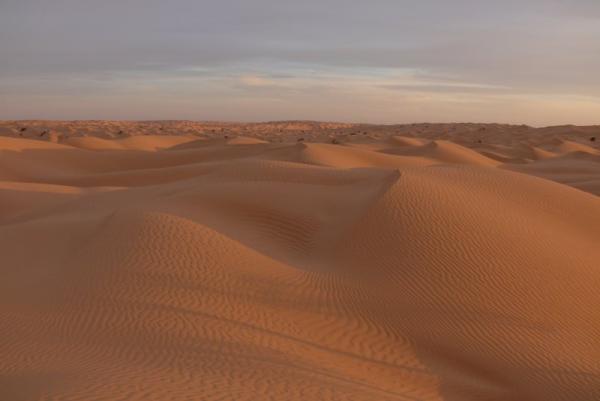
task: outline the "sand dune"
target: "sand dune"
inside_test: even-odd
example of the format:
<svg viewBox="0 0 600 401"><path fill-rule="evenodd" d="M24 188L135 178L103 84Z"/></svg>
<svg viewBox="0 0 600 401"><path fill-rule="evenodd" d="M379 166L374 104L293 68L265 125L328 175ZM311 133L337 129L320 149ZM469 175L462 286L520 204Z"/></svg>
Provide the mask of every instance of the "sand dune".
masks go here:
<svg viewBox="0 0 600 401"><path fill-rule="evenodd" d="M301 122L249 124L175 122L79 122L7 121L0 124L0 400L498 400L531 401L600 399L600 291L600 148L598 127L554 127L537 129L521 126L466 124L429 124L386 126Z"/></svg>

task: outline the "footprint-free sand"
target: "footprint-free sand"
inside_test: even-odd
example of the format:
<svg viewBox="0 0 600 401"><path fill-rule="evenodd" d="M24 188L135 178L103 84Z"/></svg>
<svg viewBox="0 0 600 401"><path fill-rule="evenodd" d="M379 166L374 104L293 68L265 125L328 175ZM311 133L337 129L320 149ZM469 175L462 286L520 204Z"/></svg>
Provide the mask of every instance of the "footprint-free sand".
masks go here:
<svg viewBox="0 0 600 401"><path fill-rule="evenodd" d="M0 121L0 401L203 400L333 400L564 401L600 400L600 127L569 126L541 128L488 124L422 124L387 126L302 122L247 124L178 122L80 122Z"/></svg>

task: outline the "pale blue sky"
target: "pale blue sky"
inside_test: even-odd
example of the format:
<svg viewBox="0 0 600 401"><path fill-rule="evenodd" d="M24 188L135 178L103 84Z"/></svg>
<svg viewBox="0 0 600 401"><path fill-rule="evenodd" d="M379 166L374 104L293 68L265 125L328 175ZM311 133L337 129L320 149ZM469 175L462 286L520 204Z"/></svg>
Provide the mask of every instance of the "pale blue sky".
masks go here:
<svg viewBox="0 0 600 401"><path fill-rule="evenodd" d="M377 122L456 121L510 122L543 125L567 123L590 124L600 121L600 0L444 1L375 0L359 3L337 0L302 1L274 0L160 0L0 0L0 119L42 118L65 119L164 119L259 120L300 119Z"/></svg>

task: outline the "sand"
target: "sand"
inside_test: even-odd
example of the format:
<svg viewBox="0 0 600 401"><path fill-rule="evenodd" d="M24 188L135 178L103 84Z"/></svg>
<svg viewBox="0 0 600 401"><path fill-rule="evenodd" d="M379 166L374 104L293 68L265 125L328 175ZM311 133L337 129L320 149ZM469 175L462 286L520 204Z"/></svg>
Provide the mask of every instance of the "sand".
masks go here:
<svg viewBox="0 0 600 401"><path fill-rule="evenodd" d="M600 127L561 127L539 128L486 124L427 124L387 126L302 122L247 124L177 122L75 122L5 121L0 128L0 400L467 400L562 401L600 400Z"/></svg>

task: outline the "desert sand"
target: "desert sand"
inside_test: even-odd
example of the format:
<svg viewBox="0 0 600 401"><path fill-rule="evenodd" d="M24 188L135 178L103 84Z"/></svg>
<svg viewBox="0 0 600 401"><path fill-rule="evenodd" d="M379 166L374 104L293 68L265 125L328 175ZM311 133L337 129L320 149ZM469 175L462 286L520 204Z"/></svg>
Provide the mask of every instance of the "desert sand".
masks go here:
<svg viewBox="0 0 600 401"><path fill-rule="evenodd" d="M306 122L245 124L180 122L89 122L6 121L0 123L0 389L1 401L57 400L362 400L539 401L600 400L600 127L567 126L543 128L489 124L421 124L388 126Z"/></svg>

